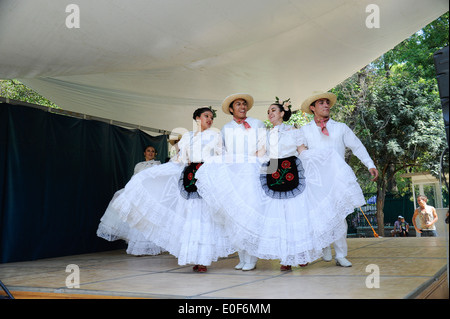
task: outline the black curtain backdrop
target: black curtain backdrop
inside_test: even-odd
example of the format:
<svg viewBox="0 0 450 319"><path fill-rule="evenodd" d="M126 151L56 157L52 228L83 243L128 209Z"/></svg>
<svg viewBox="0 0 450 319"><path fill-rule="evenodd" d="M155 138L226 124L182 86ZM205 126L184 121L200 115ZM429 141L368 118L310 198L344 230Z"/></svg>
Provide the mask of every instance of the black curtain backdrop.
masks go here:
<svg viewBox="0 0 450 319"><path fill-rule="evenodd" d="M155 147L158 154L157 159L164 163L168 155L167 135L153 137L139 130L130 130L98 121L78 119L24 106L0 104L0 262L14 262L124 248L125 243L121 241L111 243L96 236L96 232L99 222L115 192L124 187L133 174L135 164L144 160L143 153L145 146L150 145Z"/></svg>

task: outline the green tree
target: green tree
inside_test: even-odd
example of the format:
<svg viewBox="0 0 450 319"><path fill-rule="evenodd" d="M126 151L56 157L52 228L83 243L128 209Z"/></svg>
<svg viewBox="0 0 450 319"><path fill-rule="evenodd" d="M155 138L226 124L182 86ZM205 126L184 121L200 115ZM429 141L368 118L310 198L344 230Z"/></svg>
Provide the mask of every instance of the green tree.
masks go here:
<svg viewBox="0 0 450 319"><path fill-rule="evenodd" d="M18 80L0 80L0 96L13 100L17 100L33 104L41 105L51 107L60 108L52 102L26 86Z"/></svg>
<svg viewBox="0 0 450 319"><path fill-rule="evenodd" d="M414 78L435 79L435 71L433 58L433 54L440 49L449 45L449 12L447 12L402 42L373 62L374 65L381 74L389 75L392 69L401 65L404 71Z"/></svg>
<svg viewBox="0 0 450 319"><path fill-rule="evenodd" d="M389 184L394 179L397 172L406 168L415 166L424 167L429 165L426 160L431 160L438 164L439 155L445 147L445 134L440 103L434 84L429 81L416 81L402 75L395 75L386 80L375 82L367 97L368 103L361 113L361 127L362 137L376 163L380 173L377 183L377 217L379 226L383 227L384 221L383 211L385 194ZM379 228L379 232L383 234L383 229Z"/></svg>

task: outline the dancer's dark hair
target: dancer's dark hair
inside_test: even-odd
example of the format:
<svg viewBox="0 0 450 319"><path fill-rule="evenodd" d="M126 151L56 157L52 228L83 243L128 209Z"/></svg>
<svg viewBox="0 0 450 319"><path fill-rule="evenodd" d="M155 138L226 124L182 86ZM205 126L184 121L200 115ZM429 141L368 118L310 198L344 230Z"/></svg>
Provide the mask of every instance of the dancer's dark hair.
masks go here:
<svg viewBox="0 0 450 319"><path fill-rule="evenodd" d="M290 118L292 114L290 108L285 109L283 105L278 103L274 103L270 105L274 105L279 107L280 112L284 112L283 119L283 121L288 121Z"/></svg>
<svg viewBox="0 0 450 319"><path fill-rule="evenodd" d="M215 117L215 113L213 109L209 107L203 107L196 109L193 114L193 119L196 120L196 118L201 116L201 114L208 111L212 113L213 114L213 118Z"/></svg>

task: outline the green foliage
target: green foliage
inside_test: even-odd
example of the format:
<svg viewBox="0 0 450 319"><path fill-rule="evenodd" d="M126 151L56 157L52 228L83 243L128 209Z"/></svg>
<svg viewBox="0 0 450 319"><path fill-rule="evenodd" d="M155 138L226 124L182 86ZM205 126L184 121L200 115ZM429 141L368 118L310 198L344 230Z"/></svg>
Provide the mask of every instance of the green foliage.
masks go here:
<svg viewBox="0 0 450 319"><path fill-rule="evenodd" d="M297 111L293 111L291 117L288 121L284 122L285 124L294 126L298 128L306 124L312 120L314 116L310 115L299 110ZM267 128L272 128L273 126L270 122L269 120L265 120L264 122Z"/></svg>
<svg viewBox="0 0 450 319"><path fill-rule="evenodd" d="M59 107L50 101L26 86L17 80L0 80L0 96L14 100L17 100L29 103L41 105L50 107L59 108Z"/></svg>
<svg viewBox="0 0 450 319"><path fill-rule="evenodd" d="M407 73L412 77L430 79L434 79L435 75L435 71L433 57L433 53L444 47L449 45L449 12L447 12L440 17L417 32L407 39L400 43L391 50L385 53L373 63L378 70L382 73L389 73L397 68L401 68L403 72Z"/></svg>
<svg viewBox="0 0 450 319"><path fill-rule="evenodd" d="M402 74L393 75L389 78L376 78L367 95L367 105L361 111L362 118L360 122L364 123L366 131L363 138L371 150L372 154L376 156L378 163L382 165L399 162L405 165L424 165L419 161L421 156L426 153L438 155L445 146L445 134L441 107L439 98L434 89L436 85L430 81L417 81Z"/></svg>

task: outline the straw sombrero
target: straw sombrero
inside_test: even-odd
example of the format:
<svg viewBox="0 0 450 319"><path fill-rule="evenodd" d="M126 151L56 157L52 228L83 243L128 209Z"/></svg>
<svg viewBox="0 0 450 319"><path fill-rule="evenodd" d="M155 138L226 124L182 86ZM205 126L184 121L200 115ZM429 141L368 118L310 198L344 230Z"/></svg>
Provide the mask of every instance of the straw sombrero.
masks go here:
<svg viewBox="0 0 450 319"><path fill-rule="evenodd" d="M227 114L231 114L229 110L230 104L234 101L238 99L242 99L246 101L247 102L248 110L252 108L254 101L253 97L251 95L243 93L236 93L238 94L233 94L225 98L222 103L222 108L223 112Z"/></svg>
<svg viewBox="0 0 450 319"><path fill-rule="evenodd" d="M301 106L301 110L306 113L313 114L309 107L314 101L325 98L329 100L330 102L330 107L331 107L335 104L337 99L336 95L330 92L326 92L321 91L313 93L315 94L309 97L303 102Z"/></svg>

